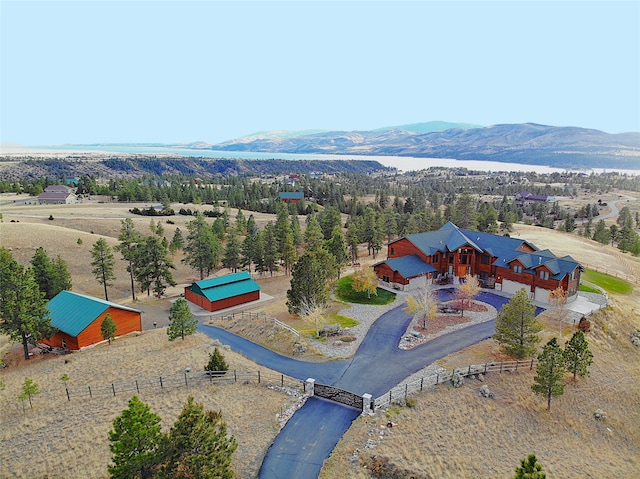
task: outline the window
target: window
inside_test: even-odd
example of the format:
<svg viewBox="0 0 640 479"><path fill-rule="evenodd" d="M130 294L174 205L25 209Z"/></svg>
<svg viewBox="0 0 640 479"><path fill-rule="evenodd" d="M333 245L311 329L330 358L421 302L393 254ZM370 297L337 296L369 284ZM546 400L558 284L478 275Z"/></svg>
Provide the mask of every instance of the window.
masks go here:
<svg viewBox="0 0 640 479"><path fill-rule="evenodd" d="M454 263L454 255L452 254L450 255L449 256L449 263Z"/></svg>
<svg viewBox="0 0 640 479"><path fill-rule="evenodd" d="M390 256L394 256L395 254L395 250L392 246L390 249Z"/></svg>
<svg viewBox="0 0 640 479"><path fill-rule="evenodd" d="M513 271L516 273L522 273L522 266L520 265L513 265Z"/></svg>
<svg viewBox="0 0 640 479"><path fill-rule="evenodd" d="M383 274L383 279L382 277L383 282L389 283L390 281L390 280L389 276L384 276Z"/></svg>
<svg viewBox="0 0 640 479"><path fill-rule="evenodd" d="M482 255L481 258L481 264L488 265L490 264L490 256L488 255Z"/></svg>
<svg viewBox="0 0 640 479"><path fill-rule="evenodd" d="M433 258L432 262L434 263L437 263L439 260L439 256L440 255L436 254L434 256L433 254Z"/></svg>
<svg viewBox="0 0 640 479"><path fill-rule="evenodd" d="M548 280L549 278L549 272L544 270L542 270L539 272L539 276L541 280Z"/></svg>
<svg viewBox="0 0 640 479"><path fill-rule="evenodd" d="M575 280L576 278L576 272L575 270L571 272L570 276L570 280Z"/></svg>

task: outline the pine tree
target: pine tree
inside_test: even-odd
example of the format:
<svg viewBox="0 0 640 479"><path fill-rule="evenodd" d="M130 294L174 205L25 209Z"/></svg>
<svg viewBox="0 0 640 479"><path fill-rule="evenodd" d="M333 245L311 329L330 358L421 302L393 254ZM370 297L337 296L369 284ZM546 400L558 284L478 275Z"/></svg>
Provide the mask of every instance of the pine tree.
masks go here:
<svg viewBox="0 0 640 479"><path fill-rule="evenodd" d="M304 241L305 245L305 251L317 250L318 248L322 247L324 240L324 236L319 222L315 215L311 215L309 218L308 223L303 236Z"/></svg>
<svg viewBox="0 0 640 479"><path fill-rule="evenodd" d="M237 448L237 443L233 436L228 436L227 429L220 412L204 411L204 406L200 403L195 403L194 398L190 396L181 413L168 434L165 449L165 463L162 469L161 477L172 478L231 479L234 475L231 466L232 455Z"/></svg>
<svg viewBox="0 0 640 479"><path fill-rule="evenodd" d="M167 332L170 342L180 337L184 341L185 336L194 334L197 330L198 321L192 313L188 303L184 298L178 298L170 308L169 319L170 323L167 329Z"/></svg>
<svg viewBox="0 0 640 479"><path fill-rule="evenodd" d="M203 370L211 372L222 372L227 371L229 367L224 357L217 347L215 347L213 352L209 353L209 361L205 366Z"/></svg>
<svg viewBox="0 0 640 479"><path fill-rule="evenodd" d="M108 292L107 287L112 285L112 282L115 278L114 270L115 262L114 256L111 248L109 247L104 238L100 238L93 246L91 253L93 260L91 264L93 268L92 272L99 283L104 286L105 299L108 301Z"/></svg>
<svg viewBox="0 0 640 479"><path fill-rule="evenodd" d="M205 275L208 276L213 269L217 267L221 249L221 245L219 240L212 229L206 222L203 215L198 213L195 218L187 223L187 228L189 232L186 239L186 244L184 248L185 258L181 261L200 273L200 279L204 279Z"/></svg>
<svg viewBox="0 0 640 479"><path fill-rule="evenodd" d="M9 251L1 246L0 251L0 319L0 332L8 335L12 341L18 341L22 343L25 361L30 359L28 345L37 343L40 339L49 338L55 333L56 329L52 326L48 310L46 306L47 302L34 279L31 269L26 269L15 261Z"/></svg>
<svg viewBox="0 0 640 479"><path fill-rule="evenodd" d="M121 227L118 239L120 243L114 248L122 254L122 259L127 262L127 270L130 275L132 299L135 301L135 285L134 280L136 276L136 269L139 263L137 262L138 246L141 240L140 233L136 230L133 222L131 218L127 218L121 221Z"/></svg>
<svg viewBox="0 0 640 479"><path fill-rule="evenodd" d="M175 254L179 249L184 249L184 238L181 230L178 226L175 231L171 241L169 245L169 249L171 254Z"/></svg>
<svg viewBox="0 0 640 479"><path fill-rule="evenodd" d="M273 223L269 222L265 227L264 232L264 251L263 255L265 271L269 271L271 275L276 271L278 271L279 249L276 241L275 228Z"/></svg>
<svg viewBox="0 0 640 479"><path fill-rule="evenodd" d="M36 395L40 394L39 388L37 384L30 378L26 377L23 383L22 387L22 391L18 398L21 401L29 400L30 408L32 408L32 397Z"/></svg>
<svg viewBox="0 0 640 479"><path fill-rule="evenodd" d="M564 354L555 337L545 345L542 352L538 357L538 362L536 368L536 375L534 378L534 384L531 386L534 393L547 397L547 410L550 410L552 397L562 395L564 392L565 359Z"/></svg>
<svg viewBox="0 0 640 479"><path fill-rule="evenodd" d="M293 266L292 271L291 287L287 292L287 305L288 309L291 314L298 314L300 311L300 307L303 302L320 306L324 306L327 302L329 298L329 291L328 282L329 278L335 277L335 263L333 263L333 257L323 249L316 251L309 251L304 253Z"/></svg>
<svg viewBox="0 0 640 479"><path fill-rule="evenodd" d="M527 458L521 460L521 465L516 468L516 474L513 479L546 479L546 474L543 472L542 467L537 461L535 454L530 454Z"/></svg>
<svg viewBox="0 0 640 479"><path fill-rule="evenodd" d="M122 411L121 415L115 418L112 429L109 433L110 447L112 454L112 463L108 468L110 475L113 479L128 479L136 477L145 479L153 477L160 463L160 448L166 438L161 431L161 419L157 414L153 413L148 405L139 400L138 396L133 396L128 404L128 408Z"/></svg>
<svg viewBox="0 0 640 479"><path fill-rule="evenodd" d="M343 266L347 264L348 258L348 254L346 242L340 226L336 226L330 239L326 242L325 246L328 252L334 257L337 267L337 277L340 278L341 270Z"/></svg>
<svg viewBox="0 0 640 479"><path fill-rule="evenodd" d="M536 307L529 298L526 291L523 287L512 297L508 303L504 305L498 314L496 322L494 339L500 343L508 354L517 358L520 358L532 355L536 352L536 347L540 340L537 333L541 331L542 327L535 317Z"/></svg>
<svg viewBox="0 0 640 479"><path fill-rule="evenodd" d="M566 367L568 371L573 373L573 380L576 381L576 375L583 377L589 376L588 366L593 363L593 354L589 349L588 344L582 331L576 331L565 346L564 355Z"/></svg>
<svg viewBox="0 0 640 479"><path fill-rule="evenodd" d="M101 324L101 334L104 340L108 340L109 344L111 343L112 339L114 339L117 328L116 324L112 317L108 313L104 318Z"/></svg>
<svg viewBox="0 0 640 479"><path fill-rule="evenodd" d="M58 255L55 260L50 259L46 251L42 247L38 247L31 261L32 269L35 281L38 283L40 289L45 295L45 299L51 299L64 290L70 290L72 286L71 281L71 277L66 262Z"/></svg>
<svg viewBox="0 0 640 479"><path fill-rule="evenodd" d="M224 253L222 261L223 266L227 268L233 272L236 273L241 262L241 245L235 231L232 230L227 237L226 244L224 248Z"/></svg>
<svg viewBox="0 0 640 479"><path fill-rule="evenodd" d="M176 268L168 256L168 245L165 237L161 239L154 235L144 237L138 248L139 252L138 260L140 265L137 271L137 279L141 286L142 290L147 290L148 296L152 285L154 294L159 297L163 295L167 285L174 286L177 284L173 278L171 270Z"/></svg>

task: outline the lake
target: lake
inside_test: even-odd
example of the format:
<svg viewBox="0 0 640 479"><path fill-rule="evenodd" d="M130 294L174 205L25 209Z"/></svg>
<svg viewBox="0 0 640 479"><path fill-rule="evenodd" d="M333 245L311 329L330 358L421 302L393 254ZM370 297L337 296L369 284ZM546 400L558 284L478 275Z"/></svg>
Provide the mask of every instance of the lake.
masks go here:
<svg viewBox="0 0 640 479"><path fill-rule="evenodd" d="M396 168L402 172L419 170L431 167L466 168L471 170L491 172L503 171L516 172L535 172L540 174L567 171L567 169L538 165L533 165L475 160L465 160L390 156L352 155L302 154L251 152L240 152L145 146L117 145L48 145L28 147L11 147L11 153L15 154L21 151L25 153L43 153L47 152L58 153L64 152L75 153L109 153L159 155L168 155L230 159L267 159L302 160L370 160L377 161L385 166ZM588 174L593 173L616 172L639 175L640 170L609 169L589 169L579 170Z"/></svg>

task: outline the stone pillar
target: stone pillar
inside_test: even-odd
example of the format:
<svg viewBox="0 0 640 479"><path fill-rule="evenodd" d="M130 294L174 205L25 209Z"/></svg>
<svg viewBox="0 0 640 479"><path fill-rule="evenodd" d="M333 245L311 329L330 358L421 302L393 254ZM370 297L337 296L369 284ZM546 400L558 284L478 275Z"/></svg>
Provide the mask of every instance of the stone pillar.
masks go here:
<svg viewBox="0 0 640 479"><path fill-rule="evenodd" d="M363 398L363 408L362 415L367 414L365 415L373 414L375 410L371 407L371 403L372 395L367 393L362 396Z"/></svg>
<svg viewBox="0 0 640 479"><path fill-rule="evenodd" d="M315 379L311 378L309 378L305 381L306 387L306 393L309 397L314 396L314 391Z"/></svg>

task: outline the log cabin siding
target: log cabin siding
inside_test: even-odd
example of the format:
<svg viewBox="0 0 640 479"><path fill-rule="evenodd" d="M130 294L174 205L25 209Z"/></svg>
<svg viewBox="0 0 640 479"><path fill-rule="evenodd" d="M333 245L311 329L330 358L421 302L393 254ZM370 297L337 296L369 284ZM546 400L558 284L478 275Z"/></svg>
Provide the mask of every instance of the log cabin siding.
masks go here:
<svg viewBox="0 0 640 479"><path fill-rule="evenodd" d="M234 296L211 302L205 297L197 294L189 289L185 289L185 299L210 312L218 311L260 299L260 291L256 291Z"/></svg>

